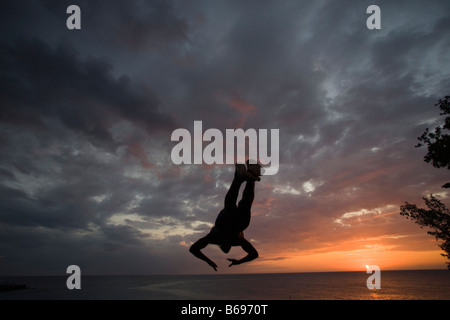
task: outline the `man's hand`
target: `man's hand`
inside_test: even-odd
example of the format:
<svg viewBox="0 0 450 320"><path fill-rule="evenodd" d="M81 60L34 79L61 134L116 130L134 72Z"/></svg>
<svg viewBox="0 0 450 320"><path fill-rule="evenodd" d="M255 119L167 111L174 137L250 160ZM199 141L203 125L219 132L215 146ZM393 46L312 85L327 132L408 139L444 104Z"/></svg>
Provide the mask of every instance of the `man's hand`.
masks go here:
<svg viewBox="0 0 450 320"><path fill-rule="evenodd" d="M206 236L200 239L191 246L189 250L193 255L202 260L208 263L208 265L212 267L216 272L218 267L212 260L211 260L205 255L201 252L201 249L205 248L210 242L209 243L209 238L210 237Z"/></svg>
<svg viewBox="0 0 450 320"><path fill-rule="evenodd" d="M239 260L233 259L226 259L232 262L231 263L229 266L230 268L232 265L236 265L240 264Z"/></svg>
<svg viewBox="0 0 450 320"><path fill-rule="evenodd" d="M237 265L251 261L257 258L258 257L258 253L254 247L247 240L243 238L240 239L240 244L243 250L247 252L247 256L243 257L243 258L238 260L236 259L226 259L232 262L229 266L230 267L234 265Z"/></svg>
<svg viewBox="0 0 450 320"><path fill-rule="evenodd" d="M216 272L218 267L212 260L208 260L210 261L207 261L208 265L210 265Z"/></svg>

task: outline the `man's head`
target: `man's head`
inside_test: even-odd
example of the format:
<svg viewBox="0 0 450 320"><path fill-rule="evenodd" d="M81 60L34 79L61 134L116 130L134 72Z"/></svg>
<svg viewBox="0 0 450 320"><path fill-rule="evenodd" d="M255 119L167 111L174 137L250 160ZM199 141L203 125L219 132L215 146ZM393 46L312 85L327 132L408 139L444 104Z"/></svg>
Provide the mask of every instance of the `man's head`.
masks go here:
<svg viewBox="0 0 450 320"><path fill-rule="evenodd" d="M241 232L237 233L233 232L222 231L218 229L214 226L209 233L209 237L210 243L217 244L224 253L228 253L231 249L231 247L237 243L239 238L243 238L245 233Z"/></svg>
<svg viewBox="0 0 450 320"><path fill-rule="evenodd" d="M225 253L228 253L230 251L231 247L231 245L227 243L223 243L219 245L220 249Z"/></svg>

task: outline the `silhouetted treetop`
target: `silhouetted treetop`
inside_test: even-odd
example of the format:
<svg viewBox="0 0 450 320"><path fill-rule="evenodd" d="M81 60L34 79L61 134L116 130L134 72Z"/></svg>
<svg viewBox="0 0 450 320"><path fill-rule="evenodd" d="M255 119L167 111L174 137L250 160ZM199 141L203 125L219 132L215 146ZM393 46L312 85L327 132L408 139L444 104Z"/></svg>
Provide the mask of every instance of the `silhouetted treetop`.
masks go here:
<svg viewBox="0 0 450 320"><path fill-rule="evenodd" d="M428 198L424 197L423 198L428 209L418 208L415 204L411 204L407 202L401 208L400 214L412 220L421 226L430 228L433 231L428 231L427 233L435 237L438 242L440 247L446 254L441 254L448 259L450 259L450 212L441 201L432 195ZM448 268L450 271L450 263L448 263Z"/></svg>
<svg viewBox="0 0 450 320"><path fill-rule="evenodd" d="M428 163L432 163L433 166L437 168L445 167L450 170L450 135L443 130L450 130L450 96L445 96L445 98L440 100L435 106L439 106L441 111L440 115L449 115L444 119L444 124L435 128L432 132L427 128L423 134L417 139L421 142L415 147L420 147L425 144L428 145L428 152L423 159Z"/></svg>

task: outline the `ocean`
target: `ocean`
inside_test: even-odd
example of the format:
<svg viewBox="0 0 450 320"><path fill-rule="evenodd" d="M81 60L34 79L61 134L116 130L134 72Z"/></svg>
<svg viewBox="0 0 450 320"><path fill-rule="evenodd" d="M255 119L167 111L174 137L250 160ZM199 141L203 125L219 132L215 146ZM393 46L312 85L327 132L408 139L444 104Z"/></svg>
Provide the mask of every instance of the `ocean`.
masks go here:
<svg viewBox="0 0 450 320"><path fill-rule="evenodd" d="M367 289L366 280L371 275L364 272L334 272L269 274L209 275L171 275L129 276L81 276L81 289L69 290L66 285L67 276L5 277L0 277L0 283L26 284L28 289L4 292L0 292L0 300L375 300L450 300L450 270L413 270L409 271L382 271L380 281L381 289Z"/></svg>

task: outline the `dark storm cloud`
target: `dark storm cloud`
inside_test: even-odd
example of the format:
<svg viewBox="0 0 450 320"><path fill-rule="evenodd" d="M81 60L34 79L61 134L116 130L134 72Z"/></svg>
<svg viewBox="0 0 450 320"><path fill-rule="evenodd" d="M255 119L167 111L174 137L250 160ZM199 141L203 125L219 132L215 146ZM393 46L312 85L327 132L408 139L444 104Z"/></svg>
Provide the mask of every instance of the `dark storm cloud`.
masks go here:
<svg viewBox="0 0 450 320"><path fill-rule="evenodd" d="M169 49L171 45L180 41L185 41L188 30L187 22L179 17L178 13L171 2L162 0L148 1L131 0L127 1L109 1L103 0L91 1L87 0L71 1L56 1L52 0L34 1L19 0L15 1L3 1L1 5L1 20L0 25L9 30L8 37L13 37L20 33L33 34L52 38L62 34L69 35L66 25L66 19L70 16L65 12L70 5L78 5L81 9L82 15L81 26L83 31L79 31L84 39L90 41L94 38L96 42L109 47L117 49L124 46L134 50L139 49L151 48L159 50Z"/></svg>
<svg viewBox="0 0 450 320"><path fill-rule="evenodd" d="M77 3L86 15L86 28L93 28L98 35L104 35L107 40L113 40L116 45L125 45L134 49L139 49L146 48L150 45L163 49L172 42L176 42L179 40L186 40L187 24L184 20L179 18L170 1L164 1L160 0L156 1L95 1L95 2L84 0ZM53 1L47 1L46 3L53 13L57 14L69 5L70 1L58 1L57 4Z"/></svg>
<svg viewBox="0 0 450 320"><path fill-rule="evenodd" d="M180 216L180 204L173 200L181 191L162 188L156 190L158 178L153 161L163 151L157 135L164 131L168 137L174 123L170 116L159 109L160 99L145 82L118 75L111 60L95 54L104 50L101 46L90 55L88 48L90 39L111 48L139 50L148 47L149 41L163 51L180 39L185 40L186 25L176 17L170 4L164 1L142 2L79 2L83 16L83 27L92 31L76 35L67 33L65 26L66 4L61 1L33 2L2 2L1 25L10 32L3 40L0 55L1 74L0 79L2 89L0 93L1 193L0 226L3 231L1 251L9 266L19 272L49 273L69 262L70 258L53 259L56 252L72 252L71 256L84 264L101 251L105 262L122 257L124 248L147 261L146 269L155 256L143 242L147 236L128 219L121 220L116 224L110 222L110 217L137 212L145 217ZM156 193L152 201L135 202L137 193L146 197ZM147 180L136 179L134 171L146 176ZM116 260L112 269L119 273L120 267ZM35 263L20 258L24 253ZM2 266L2 274L9 272ZM133 59L126 55L125 62ZM45 261L53 261L52 267Z"/></svg>
<svg viewBox="0 0 450 320"><path fill-rule="evenodd" d="M185 89L182 96L172 98L183 118L186 122L199 117L208 121L208 125L215 127L223 127L241 123L242 115L230 105L230 101L236 96L251 105L257 106L254 114L246 118L245 127L263 127L269 123L274 127L301 115L310 119L316 118L323 111L316 106L320 104L321 92L317 85L320 80L320 75L312 71L311 64L312 57L302 51L307 51L307 46L303 47L298 38L301 31L301 18L293 16L299 13L292 10L300 8L292 3L276 5L266 2L257 4L253 2L242 4L231 2L227 9L199 8L198 12L208 16L206 24L200 24L192 31L209 38L211 42L198 41L191 49L195 57L200 57L191 68L181 69L178 74ZM302 129L307 131L312 121L306 121ZM290 130L292 123L288 123L285 130ZM226 11L228 15L224 17L221 11ZM298 97L303 98L300 106ZM222 23L224 28L219 28Z"/></svg>
<svg viewBox="0 0 450 320"><path fill-rule="evenodd" d="M1 89L0 97L2 106L1 121L16 124L44 126L44 118L53 118L61 120L65 125L74 130L79 131L107 144L113 143L108 127L115 123L118 118L128 120L144 128L149 132L172 125L169 117L158 111L158 98L147 88L134 84L126 76L116 79L111 75L112 66L104 61L94 58L81 59L75 49L69 43L61 43L54 49L44 42L36 39L25 39L12 44L7 44L3 46L0 64L2 68Z"/></svg>

